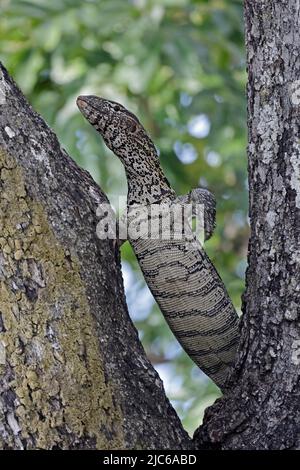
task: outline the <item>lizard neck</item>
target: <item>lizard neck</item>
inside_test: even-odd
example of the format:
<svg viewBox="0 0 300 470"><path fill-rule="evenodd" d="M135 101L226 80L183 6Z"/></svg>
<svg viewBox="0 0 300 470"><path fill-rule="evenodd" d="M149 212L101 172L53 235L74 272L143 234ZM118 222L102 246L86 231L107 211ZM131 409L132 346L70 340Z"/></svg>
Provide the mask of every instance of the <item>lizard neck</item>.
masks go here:
<svg viewBox="0 0 300 470"><path fill-rule="evenodd" d="M162 201L173 200L176 196L167 179L164 175L157 160L154 165L144 165L140 164L139 166L134 168L131 165L129 168L125 168L128 186L128 198L127 202L129 206L138 204L147 205L161 202Z"/></svg>

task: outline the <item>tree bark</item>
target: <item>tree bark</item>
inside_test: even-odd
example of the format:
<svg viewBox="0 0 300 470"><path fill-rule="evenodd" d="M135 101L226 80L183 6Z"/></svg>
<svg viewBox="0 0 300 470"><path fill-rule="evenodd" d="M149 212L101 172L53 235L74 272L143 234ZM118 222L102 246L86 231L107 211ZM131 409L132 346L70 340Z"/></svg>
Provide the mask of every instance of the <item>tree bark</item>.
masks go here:
<svg viewBox="0 0 300 470"><path fill-rule="evenodd" d="M60 146L55 135L29 105L4 68L0 65L0 365L0 449L52 449L56 448L115 449L133 448L138 449L172 449L190 448L190 441L166 396L160 378L147 359L127 311L120 268L118 250L112 241L98 239L96 235L96 210L99 203L108 201L87 172L79 168Z"/></svg>
<svg viewBox="0 0 300 470"><path fill-rule="evenodd" d="M300 101L300 0L245 0L246 39L248 68L248 119L249 137L248 156L251 233L246 280L246 291L243 301L243 318L241 326L241 339L235 368L228 393L207 411L204 424L196 433L197 446L233 449L300 449L300 324L299 320L300 290L300 156L299 133Z"/></svg>

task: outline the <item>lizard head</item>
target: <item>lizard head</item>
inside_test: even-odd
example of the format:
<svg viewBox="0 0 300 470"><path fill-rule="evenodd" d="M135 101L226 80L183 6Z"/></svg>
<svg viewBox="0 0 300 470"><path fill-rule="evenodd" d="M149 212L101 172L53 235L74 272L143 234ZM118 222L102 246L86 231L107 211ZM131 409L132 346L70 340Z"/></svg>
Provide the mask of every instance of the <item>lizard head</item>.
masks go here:
<svg viewBox="0 0 300 470"><path fill-rule="evenodd" d="M141 124L136 116L119 103L91 95L87 96L79 96L77 99L77 105L80 111L93 127L100 133L108 147L118 156L125 166L133 163L132 159L134 155L142 156L147 154L147 159L152 156L157 156L155 147Z"/></svg>
<svg viewBox="0 0 300 470"><path fill-rule="evenodd" d="M129 111L123 106L113 101L90 95L91 96L79 96L77 99L78 108L91 125L100 133L106 145L117 155L124 166L127 177L128 189L128 203L131 204L151 203L162 199L166 197L172 197L176 194L170 187L169 183L161 168L155 146L136 116Z"/></svg>

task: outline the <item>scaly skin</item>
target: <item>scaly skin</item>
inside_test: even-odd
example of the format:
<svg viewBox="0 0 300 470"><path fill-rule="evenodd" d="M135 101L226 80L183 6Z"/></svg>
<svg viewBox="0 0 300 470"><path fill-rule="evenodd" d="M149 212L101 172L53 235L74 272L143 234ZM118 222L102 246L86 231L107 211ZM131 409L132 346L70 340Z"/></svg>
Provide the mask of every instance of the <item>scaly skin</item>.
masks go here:
<svg viewBox="0 0 300 470"><path fill-rule="evenodd" d="M146 281L174 334L192 359L220 388L224 388L229 369L233 362L238 340L238 317L224 286L222 281L198 240L194 236L190 226L183 239L170 237L166 239L135 238L129 235L129 240L134 250ZM81 112L102 136L106 144L119 158L124 165L128 184L128 216L129 222L136 220L136 213L141 205L149 209L160 202L172 208L175 203L183 204L197 200L205 203L204 224L206 239L212 234L214 223L214 200L208 191L199 189L186 196L176 196L161 168L155 147L138 119L120 104L94 96L79 96L76 102Z"/></svg>

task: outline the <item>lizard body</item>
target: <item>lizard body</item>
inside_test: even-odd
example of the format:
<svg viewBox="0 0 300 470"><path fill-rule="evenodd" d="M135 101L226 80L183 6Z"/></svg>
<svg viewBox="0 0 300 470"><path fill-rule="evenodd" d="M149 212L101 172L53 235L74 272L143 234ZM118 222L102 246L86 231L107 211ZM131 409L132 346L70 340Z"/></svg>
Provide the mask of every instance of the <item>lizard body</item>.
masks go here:
<svg viewBox="0 0 300 470"><path fill-rule="evenodd" d="M172 236L168 239L134 238L129 235L129 240L136 255L146 281L168 323L174 334L192 359L220 388L224 387L227 375L234 358L238 340L238 317L220 277L199 242L194 236L190 226L186 237L180 239ZM206 190L193 190L189 195L177 197L162 171L154 145L136 116L117 103L94 96L80 96L77 100L78 107L87 120L99 131L108 147L119 157L124 166L128 184L128 219L133 222L140 207L149 208L162 203L168 207L178 204L187 204L190 200L204 202L204 226L206 239L213 232L215 211L213 196Z"/></svg>

